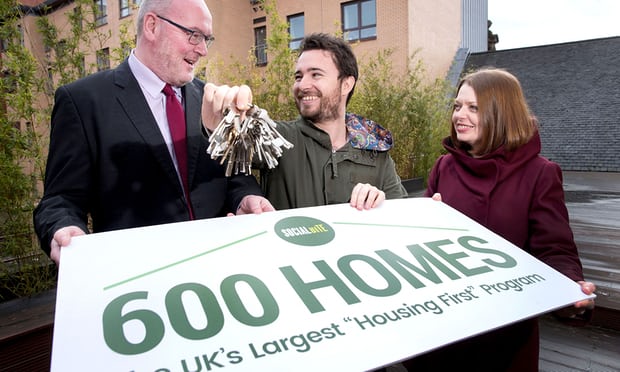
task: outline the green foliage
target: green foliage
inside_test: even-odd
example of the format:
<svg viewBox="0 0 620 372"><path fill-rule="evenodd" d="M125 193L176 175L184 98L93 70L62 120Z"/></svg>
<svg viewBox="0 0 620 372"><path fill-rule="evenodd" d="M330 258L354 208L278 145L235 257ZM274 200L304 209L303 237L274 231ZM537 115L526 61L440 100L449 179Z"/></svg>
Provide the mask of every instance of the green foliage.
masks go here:
<svg viewBox="0 0 620 372"><path fill-rule="evenodd" d="M39 152L39 139L34 125L40 118L40 111L36 109L37 93L43 89L36 62L33 56L22 44L19 30L20 18L16 11L18 3L13 2L0 4L0 37L3 41L4 49L0 57L0 144L0 259L0 300L7 298L34 294L55 284L54 272L49 270L50 262L35 242L32 221L32 213L37 197L36 187L37 177L37 167L41 164L37 159Z"/></svg>
<svg viewBox="0 0 620 372"><path fill-rule="evenodd" d="M47 17L38 17L36 21L37 27L41 35L44 46L50 56L48 63L49 70L58 74L58 84L65 84L73 81L76 76L81 77L86 75L86 68L84 64L84 54L79 48L79 43L81 34L78 16L82 14L79 10L69 16L69 22L74 33L72 37L68 38L59 39L59 31L55 25L53 25ZM52 81L49 85L53 85ZM54 88L50 87L50 91Z"/></svg>
<svg viewBox="0 0 620 372"><path fill-rule="evenodd" d="M43 44L49 55L47 61L47 68L56 81L51 84L55 86L63 85L90 74L97 70L96 63L86 64L86 56L95 55L97 51L103 48L112 36L110 29L106 31L96 25L95 19L98 9L97 4L91 0L74 0L75 6L74 10L65 12L69 23L62 25L53 24L48 17L38 17L36 21L38 31L42 39ZM120 49L133 45L128 40L126 24L121 24L121 48L113 50L113 59L123 53Z"/></svg>
<svg viewBox="0 0 620 372"><path fill-rule="evenodd" d="M360 78L354 95L347 109L371 119L391 130L395 144L390 153L396 164L398 173L402 179L418 177L426 178L441 150L441 139L447 132L446 126L449 118L449 98L450 86L444 81L439 79L429 83L424 80L424 69L422 63L415 61L415 55L410 58L410 67L401 75L393 70L391 60L392 50L378 51L375 56L360 62Z"/></svg>
<svg viewBox="0 0 620 372"><path fill-rule="evenodd" d="M64 11L68 22L54 25L47 16L36 17L36 35L31 35L31 39L40 39L46 52L42 60L37 61L20 39L20 25L25 32L29 32L22 23L24 15L18 13L18 0L10 0L0 3L0 38L4 43L5 49L0 56L0 70L5 72L0 78L0 108L0 127L0 259L0 299L30 295L52 287L56 284L56 268L39 247L35 237L32 221L33 209L40 197L38 187L44 177L45 159L43 149L47 149L47 137L39 133L47 133L55 88L97 71L96 63L86 64L85 60L107 45L112 35L109 29L98 27L95 20L98 9L97 4L91 0L74 0L75 7ZM120 46L111 50L112 62L121 62L134 45L134 32L129 30L129 20L120 25ZM37 125L46 125L38 130Z"/></svg>
<svg viewBox="0 0 620 372"><path fill-rule="evenodd" d="M114 62L119 63L129 56L130 51L135 47L135 42L132 36L135 32L133 28L133 24L129 22L124 22L120 25L119 30L120 46L112 49L112 58Z"/></svg>

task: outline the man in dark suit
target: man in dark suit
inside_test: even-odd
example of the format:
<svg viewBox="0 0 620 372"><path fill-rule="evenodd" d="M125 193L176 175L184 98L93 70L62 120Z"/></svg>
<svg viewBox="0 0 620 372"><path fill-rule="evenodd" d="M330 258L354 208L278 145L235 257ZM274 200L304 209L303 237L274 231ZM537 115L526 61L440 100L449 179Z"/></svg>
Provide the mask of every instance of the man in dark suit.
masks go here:
<svg viewBox="0 0 620 372"><path fill-rule="evenodd" d="M97 232L221 216L233 213L260 213L274 209L263 196L254 177L241 175L225 178L225 168L207 154L208 139L203 135L200 114L204 83L194 78L194 67L213 41L211 14L203 0L179 0L159 1L143 0L137 17L137 44L130 56L115 69L97 73L59 88L56 92L51 122L50 143L43 197L34 212L35 229L43 248L58 265L60 258L60 248L69 244L72 236L83 235L88 231L88 216L92 217L92 231ZM166 85L170 85L184 109L185 125L186 157L177 155L168 125L166 96L162 91ZM182 121L183 111L178 109Z"/></svg>

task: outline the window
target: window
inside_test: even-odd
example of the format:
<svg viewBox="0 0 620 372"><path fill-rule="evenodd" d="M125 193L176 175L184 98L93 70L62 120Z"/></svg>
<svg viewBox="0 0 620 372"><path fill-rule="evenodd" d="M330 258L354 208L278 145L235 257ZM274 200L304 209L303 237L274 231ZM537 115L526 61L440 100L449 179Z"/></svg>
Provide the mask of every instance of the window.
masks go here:
<svg viewBox="0 0 620 372"><path fill-rule="evenodd" d="M45 85L45 89L48 94L53 94L54 92L54 86L53 71L51 67L50 66L47 70L47 79Z"/></svg>
<svg viewBox="0 0 620 372"><path fill-rule="evenodd" d="M101 26L102 25L107 24L107 0L94 0L94 1L96 5L96 11L95 22L97 26Z"/></svg>
<svg viewBox="0 0 620 372"><path fill-rule="evenodd" d="M87 75L86 72L86 64L85 59L83 56L80 61L79 71L79 75L80 77L84 77Z"/></svg>
<svg viewBox="0 0 620 372"><path fill-rule="evenodd" d="M101 49L96 52L97 62L97 67L98 71L108 70L110 67L110 65L109 48L104 48L102 49Z"/></svg>
<svg viewBox="0 0 620 372"><path fill-rule="evenodd" d="M376 38L376 0L361 0L342 4L342 15L343 33L345 34L346 40L350 41L374 39Z"/></svg>
<svg viewBox="0 0 620 372"><path fill-rule="evenodd" d="M262 26L254 29L255 39L254 49L256 60L256 65L262 66L267 64L266 39L266 26Z"/></svg>
<svg viewBox="0 0 620 372"><path fill-rule="evenodd" d="M19 26L18 24L19 36L19 40L20 44L22 47L25 46L25 41L24 28L23 30L21 23Z"/></svg>
<svg viewBox="0 0 620 372"><path fill-rule="evenodd" d="M289 45L290 49L295 50L299 49L300 43L304 36L304 13L293 15L288 17L289 33L290 37L290 41Z"/></svg>
<svg viewBox="0 0 620 372"><path fill-rule="evenodd" d="M25 121L24 124L23 128L26 133L27 134L35 133L34 132L34 127L32 122L30 121ZM28 146L33 146L34 144L34 140L33 136L29 135L26 136L26 142Z"/></svg>
<svg viewBox="0 0 620 372"><path fill-rule="evenodd" d="M123 18L128 16L132 14L132 9L140 5L141 1L142 0L118 0L119 2L119 8L120 18Z"/></svg>
<svg viewBox="0 0 620 372"><path fill-rule="evenodd" d="M123 18L129 16L131 13L130 0L119 0L119 4L120 18Z"/></svg>
<svg viewBox="0 0 620 372"><path fill-rule="evenodd" d="M3 88L6 93L13 93L17 92L18 86L19 77L16 76L13 71L5 68L3 71L0 71L0 79L2 79Z"/></svg>

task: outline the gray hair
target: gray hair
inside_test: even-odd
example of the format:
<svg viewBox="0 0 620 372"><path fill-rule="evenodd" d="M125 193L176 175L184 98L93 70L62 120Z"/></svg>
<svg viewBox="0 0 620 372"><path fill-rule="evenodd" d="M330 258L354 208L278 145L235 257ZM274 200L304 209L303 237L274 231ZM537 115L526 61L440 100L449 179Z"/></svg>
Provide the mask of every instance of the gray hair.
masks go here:
<svg viewBox="0 0 620 372"><path fill-rule="evenodd" d="M142 0L139 8L136 27L137 29L137 37L141 37L144 20L146 13L151 12L158 14L162 13L170 7L172 0Z"/></svg>

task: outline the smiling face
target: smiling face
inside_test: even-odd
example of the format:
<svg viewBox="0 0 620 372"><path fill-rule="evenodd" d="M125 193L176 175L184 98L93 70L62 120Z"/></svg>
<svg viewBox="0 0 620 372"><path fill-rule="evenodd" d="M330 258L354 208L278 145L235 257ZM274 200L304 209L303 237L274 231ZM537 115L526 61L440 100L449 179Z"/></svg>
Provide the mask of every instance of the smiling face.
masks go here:
<svg viewBox="0 0 620 372"><path fill-rule="evenodd" d="M352 87L351 83L352 77L339 79L339 72L333 60L331 52L316 49L304 51L297 60L295 74L295 82L293 86L293 92L300 116L317 124L327 121L343 118L346 105L346 98Z"/></svg>
<svg viewBox="0 0 620 372"><path fill-rule="evenodd" d="M175 86L182 86L194 79L194 69L199 59L207 54L207 48L204 42L193 46L189 41L189 33L157 16L162 16L186 28L197 31L205 35L212 35L212 16L203 0L173 0L170 6L161 14L153 12L147 14L144 21L145 27L144 36L147 40L145 44L146 52L139 48L138 58L145 53L149 56L141 59L160 79Z"/></svg>
<svg viewBox="0 0 620 372"><path fill-rule="evenodd" d="M452 116L452 124L456 133L458 141L469 144L472 147L470 153L475 154L480 146L480 141L482 134L482 129L480 126L477 100L476 95L472 87L465 82L460 88L454 102L454 106Z"/></svg>

